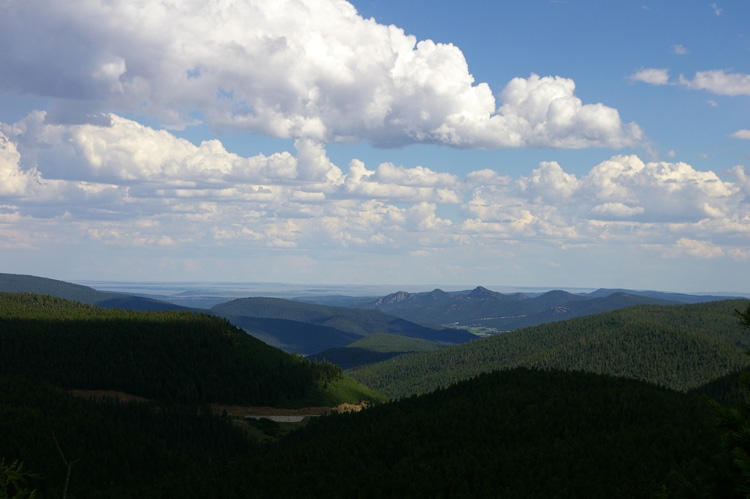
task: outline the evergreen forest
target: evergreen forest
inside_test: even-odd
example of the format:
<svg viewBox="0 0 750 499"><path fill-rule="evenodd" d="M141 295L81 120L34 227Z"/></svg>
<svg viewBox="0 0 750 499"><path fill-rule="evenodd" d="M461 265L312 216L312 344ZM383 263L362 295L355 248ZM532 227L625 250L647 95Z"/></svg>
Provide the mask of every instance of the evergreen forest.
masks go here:
<svg viewBox="0 0 750 499"><path fill-rule="evenodd" d="M334 363L291 355L254 339L223 317L186 311L144 312L108 309L33 293L0 293L0 497L26 498L357 497L659 497L745 497L749 493L750 411L746 401L745 350L750 342L750 308L745 301L638 307L502 334L450 347L374 334L360 340L363 351L404 355L347 372L386 366L417 366L385 369L387 380L419 370L430 384L388 393L390 400L354 381ZM213 404L298 408L370 401L365 410L305 418L300 424L235 417ZM71 394L83 389L112 391L139 397L76 398ZM445 378L432 377L434 371L444 371Z"/></svg>
<svg viewBox="0 0 750 499"><path fill-rule="evenodd" d="M643 380L679 391L695 389L731 373L735 373L749 365L744 350L750 347L750 335L738 328L735 310L744 308L745 300L726 300L696 304L660 306L656 305L642 305L495 335L428 353L400 357L347 370L354 378L392 398L430 392L438 388L490 371L521 366L538 369L577 370Z"/></svg>

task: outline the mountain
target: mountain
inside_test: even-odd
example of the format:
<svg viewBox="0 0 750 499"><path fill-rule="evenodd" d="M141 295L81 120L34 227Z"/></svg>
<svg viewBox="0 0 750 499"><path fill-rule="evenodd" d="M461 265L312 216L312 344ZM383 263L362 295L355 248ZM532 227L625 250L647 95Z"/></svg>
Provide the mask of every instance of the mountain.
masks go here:
<svg viewBox="0 0 750 499"><path fill-rule="evenodd" d="M398 356L436 351L445 346L431 341L383 333L377 333L364 337L343 347L328 349L308 357L318 359L323 359L339 366L343 369L349 369L363 365L376 363Z"/></svg>
<svg viewBox="0 0 750 499"><path fill-rule="evenodd" d="M353 377L392 398L427 392L489 371L520 366L542 369L578 370L638 379L684 391L698 387L747 366L750 361L743 351L750 346L750 337L738 326L734 310L745 308L747 300L726 300L699 304L660 306L653 305L629 307L602 314L592 315L499 334L428 353L398 358L349 370Z"/></svg>
<svg viewBox="0 0 750 499"><path fill-rule="evenodd" d="M501 294L480 286L472 290L448 293L438 289L422 293L410 293L401 291L376 299L367 300L361 299L342 303L354 307L378 310L411 321L423 324L438 324L486 330L493 332L509 331L541 324L606 312L635 305L651 304L660 305L687 303L699 303L728 299L728 297L692 295L618 289L601 289L588 294L575 294L561 290L553 290L533 296L522 293Z"/></svg>
<svg viewBox="0 0 750 499"><path fill-rule="evenodd" d="M398 292L381 298L374 302L372 308L404 319L423 324L453 324L465 326L476 325L478 319L494 318L509 315L524 315L535 311L539 309L521 293L506 295L488 290L482 287L478 287L467 293L447 293L437 289L427 293L414 293Z"/></svg>
<svg viewBox="0 0 750 499"><path fill-rule="evenodd" d="M151 298L125 294L101 292L89 287L52 279L34 276L0 273L0 292L19 292L44 294L79 302L98 306L104 308L120 308L138 311L157 311L176 310L195 311L200 309L181 306Z"/></svg>
<svg viewBox="0 0 750 499"><path fill-rule="evenodd" d="M47 382L66 389L113 390L152 399L198 404L213 403L255 405L328 405L319 402L333 397L337 383L348 383L339 368L328 363L316 364L273 348L250 336L224 319L210 315L179 311L157 312L140 312L117 309L106 309L45 295L21 293L0 293L0 374L22 375L39 382ZM360 385L357 399L329 400L333 406L343 402L359 403L359 397L370 398L373 392Z"/></svg>
<svg viewBox="0 0 750 499"><path fill-rule="evenodd" d="M439 327L428 327L386 314L380 311L318 305L276 298L242 298L214 306L210 311L230 320L250 333L269 342L279 345L282 349L308 355L330 348L342 347L361 337L377 333L385 333L421 339L446 344L457 344L476 339L475 335L463 330ZM311 329L310 324L318 327Z"/></svg>

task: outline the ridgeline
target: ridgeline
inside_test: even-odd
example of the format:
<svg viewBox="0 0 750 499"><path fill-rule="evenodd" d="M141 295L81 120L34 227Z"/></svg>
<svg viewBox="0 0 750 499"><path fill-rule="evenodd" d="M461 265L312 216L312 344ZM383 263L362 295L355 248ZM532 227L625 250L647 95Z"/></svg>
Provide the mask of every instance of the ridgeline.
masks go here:
<svg viewBox="0 0 750 499"><path fill-rule="evenodd" d="M699 304L660 306L654 305L635 306L606 313L542 325L496 335L429 353L397 358L348 370L354 378L392 398L428 392L490 371L521 366L538 369L555 369L584 371L643 380L679 391L694 389L725 375L736 372L749 364L743 350L750 347L750 338L737 324L734 309L744 309L747 300L726 300Z"/></svg>

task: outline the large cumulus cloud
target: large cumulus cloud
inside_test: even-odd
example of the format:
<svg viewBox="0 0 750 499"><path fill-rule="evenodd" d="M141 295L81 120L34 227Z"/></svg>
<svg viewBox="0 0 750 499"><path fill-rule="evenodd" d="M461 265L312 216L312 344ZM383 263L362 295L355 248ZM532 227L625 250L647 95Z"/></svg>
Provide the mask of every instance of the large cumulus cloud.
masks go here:
<svg viewBox="0 0 750 499"><path fill-rule="evenodd" d="M0 2L0 68L0 91L54 98L53 118L59 122L89 122L101 113L128 112L157 116L165 126L182 127L203 121L218 129L241 129L274 136L332 142L365 141L381 147L420 143L433 143L470 148L522 147L527 146L573 148L595 146L619 148L640 143L643 134L636 124L623 124L617 111L602 104L583 104L574 92L574 81L564 78L531 76L512 80L496 99L487 83L476 83L461 50L455 45L421 41L395 26L386 26L360 16L352 5L342 0L230 0L173 2L168 0L28 0Z"/></svg>

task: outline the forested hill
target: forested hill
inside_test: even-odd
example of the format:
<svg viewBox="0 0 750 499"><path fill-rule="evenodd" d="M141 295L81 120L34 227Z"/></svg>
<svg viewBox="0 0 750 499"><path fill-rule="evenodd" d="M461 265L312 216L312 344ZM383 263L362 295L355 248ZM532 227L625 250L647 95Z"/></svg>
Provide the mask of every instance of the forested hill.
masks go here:
<svg viewBox="0 0 750 499"><path fill-rule="evenodd" d="M504 333L430 353L395 359L350 370L352 376L390 397L399 397L415 393L424 393L493 370L519 366L585 371L639 379L683 391L701 386L747 365L749 361L742 351L750 346L750 337L738 326L734 309L744 310L748 300L727 300L700 304L668 306L640 306Z"/></svg>
<svg viewBox="0 0 750 499"><path fill-rule="evenodd" d="M40 277L27 275L0 273L0 292L6 292L15 293L19 292L49 295L73 301L94 305L103 308L118 308L141 311L154 311L175 310L196 311L196 309L181 306L150 298L125 294L102 292L86 286L74 284L63 281Z"/></svg>
<svg viewBox="0 0 750 499"><path fill-rule="evenodd" d="M100 308L45 295L22 293L0 293L0 374L23 375L35 381L45 381L63 388L115 390L154 399L190 403L215 403L254 405L335 405L345 400L331 400L321 403L330 394L321 387L328 381L332 386L344 378L337 367L326 363L317 364L292 356L263 343L219 317L187 312L140 312ZM374 394L361 386L362 399Z"/></svg>
<svg viewBox="0 0 750 499"><path fill-rule="evenodd" d="M228 483L220 492L222 497L397 497L644 498L656 496L672 467L707 456L707 444L719 440L710 423L710 412L700 399L637 381L583 373L548 372L517 369L490 373L426 395L403 399L355 414L319 419L271 448L253 467L254 473L246 473L243 466L234 467L226 476L237 477L238 483Z"/></svg>
<svg viewBox="0 0 750 499"><path fill-rule="evenodd" d="M296 351L303 354L314 354L326 349L345 346L362 337L377 333L385 333L449 344L457 344L478 338L465 330L437 327L428 327L391 316L379 311L317 305L276 298L242 298L214 306L210 311L230 320L235 324L267 342L289 351ZM318 328L310 328L310 323Z"/></svg>
<svg viewBox="0 0 750 499"><path fill-rule="evenodd" d="M143 404L95 404L26 380L0 375L0 454L7 466L19 458L25 470L36 474L27 484L39 499L67 497L84 498L207 498L238 499L280 497L505 497L612 498L655 497L674 466L688 469L694 459L711 463L719 437L706 405L698 398L635 381L583 373L547 372L519 369L488 374L430 394L378 405L358 413L315 418L308 425L262 447L247 440L247 423L233 424L225 419ZM67 482L65 460L75 464ZM700 497L735 497L727 494L708 493Z"/></svg>

